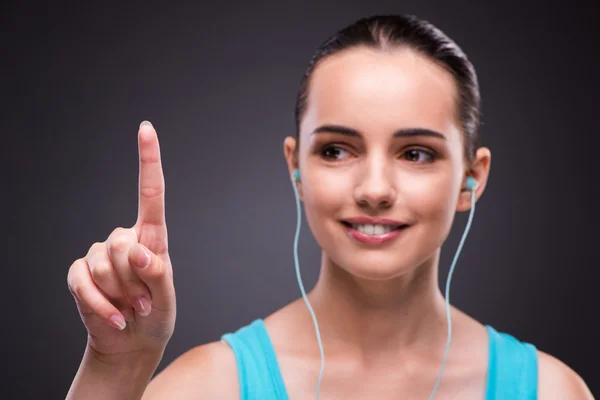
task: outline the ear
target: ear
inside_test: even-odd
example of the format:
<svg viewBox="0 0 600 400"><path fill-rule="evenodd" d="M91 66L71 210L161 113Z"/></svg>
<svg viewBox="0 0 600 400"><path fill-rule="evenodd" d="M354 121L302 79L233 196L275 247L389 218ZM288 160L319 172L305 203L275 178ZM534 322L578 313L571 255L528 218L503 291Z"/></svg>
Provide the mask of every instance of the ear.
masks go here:
<svg viewBox="0 0 600 400"><path fill-rule="evenodd" d="M294 170L299 168L298 157L299 149L296 148L299 143L295 138L289 136L285 138L283 145L283 149L288 169L288 175L292 184L296 184L297 189L299 198L302 202L303 197L302 192L302 187L301 182L296 182L292 181L292 175Z"/></svg>
<svg viewBox="0 0 600 400"><path fill-rule="evenodd" d="M489 149L484 147L482 147L477 150L474 161L462 180L461 189L461 193L460 191L456 210L460 212L471 210L471 191L465 189L467 179L467 175L473 177L477 182L477 186L475 190L475 200L478 201L485 189L489 175L491 160L491 153Z"/></svg>

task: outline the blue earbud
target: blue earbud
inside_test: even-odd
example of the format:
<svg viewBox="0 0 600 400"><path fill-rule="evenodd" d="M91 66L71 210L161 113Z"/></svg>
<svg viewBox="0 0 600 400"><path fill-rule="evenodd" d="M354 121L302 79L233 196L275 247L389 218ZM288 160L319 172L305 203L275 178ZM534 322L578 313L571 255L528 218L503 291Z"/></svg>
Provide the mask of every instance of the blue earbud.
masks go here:
<svg viewBox="0 0 600 400"><path fill-rule="evenodd" d="M477 186L477 182L474 177L469 176L468 178L467 176L467 182L465 188L467 190L472 190L476 188Z"/></svg>
<svg viewBox="0 0 600 400"><path fill-rule="evenodd" d="M294 181L300 181L300 173L299 169L295 169L292 176Z"/></svg>

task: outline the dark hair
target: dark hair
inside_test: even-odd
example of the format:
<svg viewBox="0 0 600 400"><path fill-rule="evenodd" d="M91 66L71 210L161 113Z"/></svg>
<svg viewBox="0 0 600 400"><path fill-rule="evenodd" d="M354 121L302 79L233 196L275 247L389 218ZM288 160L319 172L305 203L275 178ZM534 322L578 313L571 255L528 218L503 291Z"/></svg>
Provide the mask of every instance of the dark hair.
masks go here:
<svg viewBox="0 0 600 400"><path fill-rule="evenodd" d="M317 48L301 81L297 97L295 110L296 136L299 140L301 121L306 110L311 75L320 61L329 56L354 47L365 46L382 50L391 50L402 46L406 46L426 56L451 73L455 78L459 94L457 101L460 122L463 133L466 160L470 164L480 143L480 126L481 110L478 80L473 66L459 46L440 30L428 22L411 15L376 15L360 19L336 33Z"/></svg>

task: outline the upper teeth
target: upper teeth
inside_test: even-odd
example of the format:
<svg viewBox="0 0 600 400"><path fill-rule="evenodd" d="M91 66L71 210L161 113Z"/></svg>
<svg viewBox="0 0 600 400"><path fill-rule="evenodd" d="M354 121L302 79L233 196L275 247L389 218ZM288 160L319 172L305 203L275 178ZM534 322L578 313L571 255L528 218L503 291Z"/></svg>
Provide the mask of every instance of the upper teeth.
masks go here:
<svg viewBox="0 0 600 400"><path fill-rule="evenodd" d="M352 228L364 234L373 236L382 235L391 231L398 226L387 225L371 224L352 224Z"/></svg>

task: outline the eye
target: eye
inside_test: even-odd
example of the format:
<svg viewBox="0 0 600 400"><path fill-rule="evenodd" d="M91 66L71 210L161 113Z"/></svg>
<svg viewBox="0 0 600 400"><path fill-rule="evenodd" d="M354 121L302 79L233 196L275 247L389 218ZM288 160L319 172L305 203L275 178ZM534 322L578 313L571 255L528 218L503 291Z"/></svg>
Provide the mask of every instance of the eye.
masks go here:
<svg viewBox="0 0 600 400"><path fill-rule="evenodd" d="M321 157L327 160L337 160L342 159L349 156L349 153L344 149L338 146L334 145L328 145L323 147L320 153Z"/></svg>
<svg viewBox="0 0 600 400"><path fill-rule="evenodd" d="M433 162L437 158L435 154L429 151L421 149L411 149L406 151L402 156L409 161L417 163L429 163Z"/></svg>

